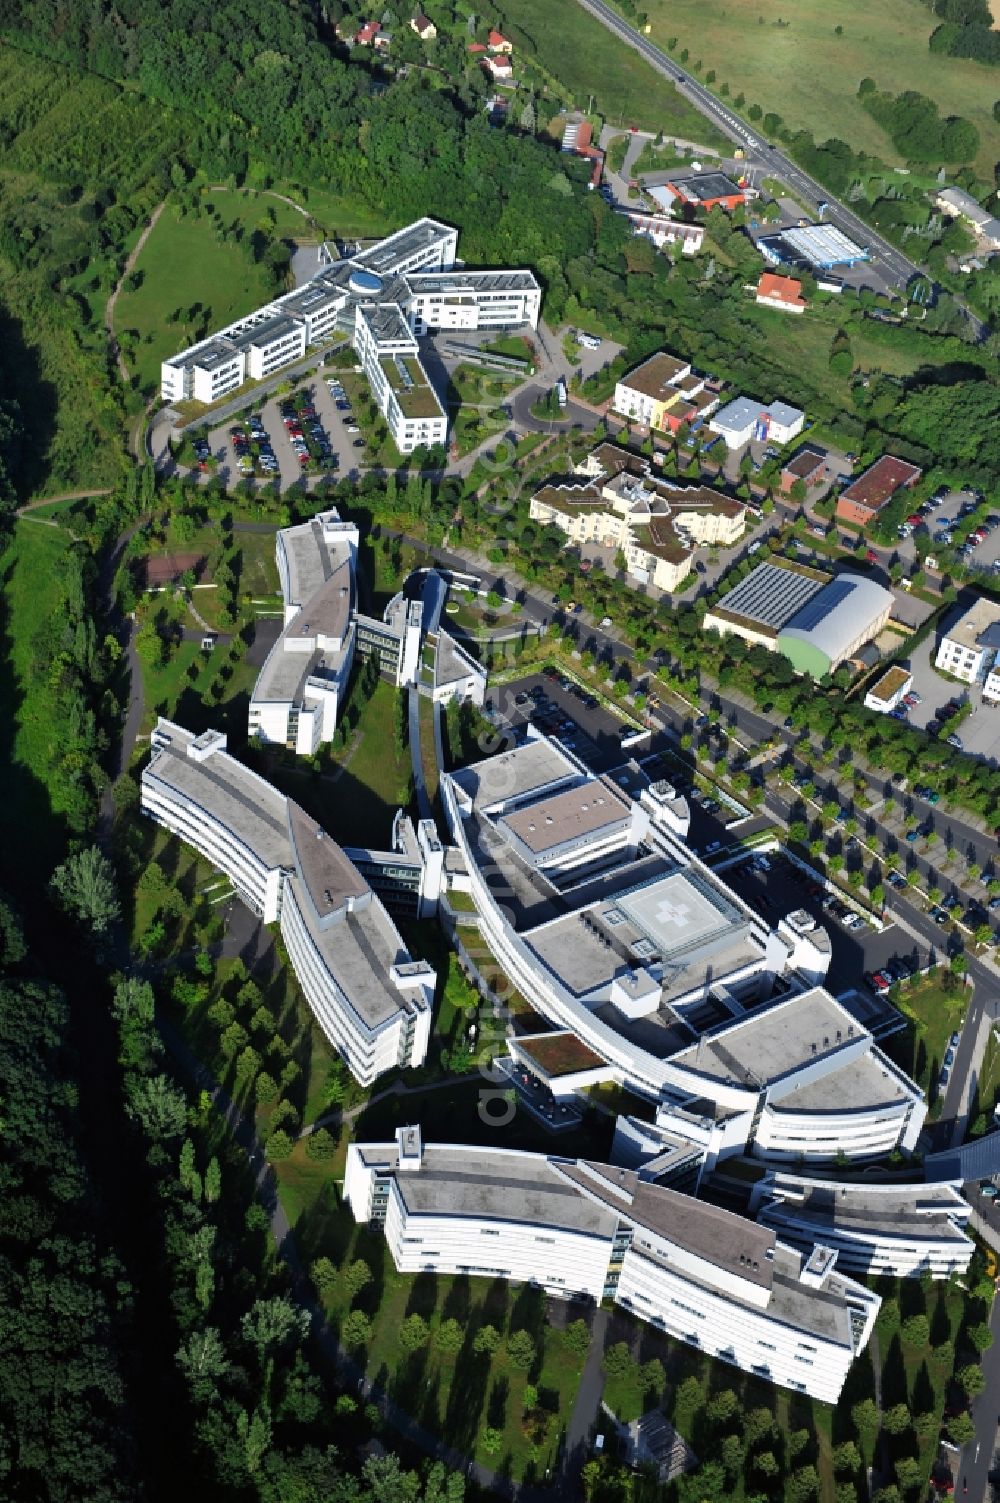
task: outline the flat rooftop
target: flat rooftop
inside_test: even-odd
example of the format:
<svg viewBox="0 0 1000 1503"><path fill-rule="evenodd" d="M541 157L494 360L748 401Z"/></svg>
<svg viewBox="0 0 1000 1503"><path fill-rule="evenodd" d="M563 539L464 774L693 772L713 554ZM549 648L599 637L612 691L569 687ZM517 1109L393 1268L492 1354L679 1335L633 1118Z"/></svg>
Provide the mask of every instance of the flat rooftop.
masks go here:
<svg viewBox="0 0 1000 1503"><path fill-rule="evenodd" d="M400 270L412 256L436 245L445 246L454 238L456 232L452 228L429 218L425 218L392 234L374 246L357 254L353 259L354 263L381 276Z"/></svg>
<svg viewBox="0 0 1000 1503"><path fill-rule="evenodd" d="M541 855L566 843L612 829L630 820L632 804L603 779L591 779L572 788L561 791L503 816L498 821L498 826L516 837L535 855Z"/></svg>
<svg viewBox="0 0 1000 1503"><path fill-rule="evenodd" d="M942 640L955 641L969 650L980 646L1000 647L1000 602L986 597L981 597L974 602L956 621L942 630ZM985 636L988 640L980 641Z"/></svg>
<svg viewBox="0 0 1000 1503"><path fill-rule="evenodd" d="M529 1064L537 1068L541 1074L550 1079L605 1067L605 1060L574 1034L565 1030L545 1034L513 1036L510 1041L511 1047Z"/></svg>
<svg viewBox="0 0 1000 1503"><path fill-rule="evenodd" d="M285 797L228 754L216 753L200 763L186 753L196 737L179 727L171 725L157 729L154 749L144 776L164 784L196 811L200 809L222 824L271 868L290 865L291 859Z"/></svg>
<svg viewBox="0 0 1000 1503"><path fill-rule="evenodd" d="M909 670L895 664L883 674L868 692L874 697L887 701L900 691L912 676Z"/></svg>
<svg viewBox="0 0 1000 1503"><path fill-rule="evenodd" d="M425 1146L420 1170L398 1173L395 1182L409 1213L468 1218L533 1225L541 1232L547 1227L610 1240L617 1224L617 1213L582 1196L560 1171L559 1167L540 1154L503 1152L486 1148Z"/></svg>
<svg viewBox="0 0 1000 1503"><path fill-rule="evenodd" d="M787 229L782 232L782 238L793 251L816 266L825 267L867 260L869 253L832 224L825 223Z"/></svg>
<svg viewBox="0 0 1000 1503"><path fill-rule="evenodd" d="M773 1188L775 1199L761 1209L760 1220L780 1230L811 1230L819 1243L834 1232L857 1236L908 1241L941 1240L962 1244L967 1240L962 1230L972 1209L953 1186L928 1184L900 1186L879 1182L866 1185L804 1180L791 1176L777 1175Z"/></svg>
<svg viewBox="0 0 1000 1503"><path fill-rule="evenodd" d="M700 202L706 202L733 197L743 197L743 190L723 173L706 173L684 177L671 177L666 185L673 188L683 197Z"/></svg>
<svg viewBox="0 0 1000 1503"><path fill-rule="evenodd" d="M487 809L502 802L518 800L551 784L569 779L582 780L583 776L578 766L556 742L546 738L533 740L457 771L450 775L456 786L479 808Z"/></svg>
<svg viewBox="0 0 1000 1503"><path fill-rule="evenodd" d="M676 381L690 370L690 363L663 351L654 354L620 379L620 384L657 400L663 400L677 392Z"/></svg>
<svg viewBox="0 0 1000 1503"><path fill-rule="evenodd" d="M776 635L829 581L829 577L815 570L785 562L768 562L759 563L733 590L722 597L716 605L709 607L709 614L716 614L772 630Z"/></svg>
<svg viewBox="0 0 1000 1503"><path fill-rule="evenodd" d="M790 474L795 478L807 479L818 469L825 465L827 457L826 452L808 445L783 466L785 472Z"/></svg>
<svg viewBox="0 0 1000 1503"><path fill-rule="evenodd" d="M772 1107L781 1112L798 1113L827 1113L845 1109L871 1109L879 1107L895 1107L912 1098L912 1090L907 1090L880 1051L873 1049L869 1054L854 1059L827 1075L805 1084L771 1102Z"/></svg>
<svg viewBox="0 0 1000 1503"><path fill-rule="evenodd" d="M861 1037L868 1037L843 1006L820 986L765 1008L699 1039L698 1043L677 1055L673 1063L698 1075L728 1084L755 1089L765 1087L816 1061L836 1054ZM810 1087L801 1087L793 1099L798 1100Z"/></svg>
<svg viewBox="0 0 1000 1503"><path fill-rule="evenodd" d="M893 455L883 455L847 487L841 494L841 499L876 510L888 502L901 486L913 484L920 479L922 472L920 468Z"/></svg>

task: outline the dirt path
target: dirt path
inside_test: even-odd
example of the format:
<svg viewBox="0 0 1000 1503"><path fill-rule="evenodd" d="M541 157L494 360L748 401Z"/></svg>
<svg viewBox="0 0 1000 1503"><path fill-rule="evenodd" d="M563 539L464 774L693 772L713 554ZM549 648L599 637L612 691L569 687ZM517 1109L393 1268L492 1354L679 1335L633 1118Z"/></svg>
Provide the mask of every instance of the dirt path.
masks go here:
<svg viewBox="0 0 1000 1503"><path fill-rule="evenodd" d="M126 384L130 383L131 377L114 331L114 313L117 300L125 280L131 273L138 257L157 222L166 204L165 200L159 203L153 211L147 224L126 260L122 275L110 295L105 306L104 319L110 350L117 365L122 381Z"/></svg>

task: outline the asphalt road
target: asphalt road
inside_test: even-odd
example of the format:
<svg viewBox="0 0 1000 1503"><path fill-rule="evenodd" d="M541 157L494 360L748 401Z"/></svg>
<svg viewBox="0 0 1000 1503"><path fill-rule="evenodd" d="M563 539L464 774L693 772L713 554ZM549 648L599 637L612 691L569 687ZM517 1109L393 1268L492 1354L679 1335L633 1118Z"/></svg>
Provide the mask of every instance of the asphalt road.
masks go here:
<svg viewBox="0 0 1000 1503"><path fill-rule="evenodd" d="M903 289L920 268L887 242L781 152L773 147L693 77L626 22L602 0L578 0L583 7L640 54L658 72L676 83L684 96L723 133L751 153L766 173L782 180L815 211L821 202L827 205L824 218L859 243L869 248L873 264L892 285Z"/></svg>

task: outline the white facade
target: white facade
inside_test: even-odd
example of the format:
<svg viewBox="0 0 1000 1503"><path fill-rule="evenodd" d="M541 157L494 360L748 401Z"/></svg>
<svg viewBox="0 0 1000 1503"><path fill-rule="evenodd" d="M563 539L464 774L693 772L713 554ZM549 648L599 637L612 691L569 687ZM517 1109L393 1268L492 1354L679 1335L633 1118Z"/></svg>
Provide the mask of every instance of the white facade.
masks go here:
<svg viewBox="0 0 1000 1503"><path fill-rule="evenodd" d="M939 643L935 661L936 668L968 684L982 682L995 663L1000 645L1000 604L982 596L956 621L951 624L943 634Z"/></svg>
<svg viewBox="0 0 1000 1503"><path fill-rule="evenodd" d="M751 1203L760 1223L773 1229L779 1237L808 1254L817 1243L837 1250L839 1267L871 1276L918 1277L928 1272L935 1280L966 1272L975 1246L966 1233L972 1209L954 1184L898 1184L891 1182L844 1183L770 1172L755 1186Z"/></svg>
<svg viewBox="0 0 1000 1503"><path fill-rule="evenodd" d="M347 260L340 261L324 246L328 263L304 286L286 294L161 364L161 394L165 402L197 401L212 405L248 382L262 380L305 356L340 332L351 333L376 400L400 451L407 454L420 444L444 443L448 423L420 363L414 336L430 329L505 329L538 325L542 290L529 270L489 271L455 270L458 230L425 217ZM394 313L406 327L405 351L397 338L380 341L379 330ZM409 377L409 361L416 367L414 381Z"/></svg>
<svg viewBox="0 0 1000 1503"><path fill-rule="evenodd" d="M829 935L806 914L795 911L772 929L689 852L655 801L624 795L612 776L595 779L555 742L539 738L441 779L442 799L454 841L462 852L483 938L512 983L552 1025L571 1031L609 1066L615 1079L658 1103L658 1123L703 1150L709 1166L732 1154L750 1152L767 1159L830 1162L842 1151L859 1160L896 1150L912 1151L927 1111L920 1091L883 1056L864 1027L820 985L830 961Z"/></svg>
<svg viewBox="0 0 1000 1503"><path fill-rule="evenodd" d="M912 689L913 683L912 675L900 668L894 667L880 677L878 681L865 693L864 706L879 713L888 713L895 709Z"/></svg>
<svg viewBox="0 0 1000 1503"><path fill-rule="evenodd" d="M805 420L805 412L780 401L774 401L766 406L753 399L741 397L716 412L709 420L709 430L722 436L729 449L741 449L753 439L771 442L780 446L787 444L802 431Z"/></svg>
<svg viewBox="0 0 1000 1503"><path fill-rule="evenodd" d="M190 845L227 876L244 903L266 923L278 922L297 980L326 1038L344 1059L356 1079L367 1086L386 1070L423 1063L429 1036L436 973L424 962L412 961L383 905L344 853L299 807L226 753L226 736L210 731L198 737L161 718L152 737L152 757L141 779L141 810Z"/></svg>
<svg viewBox="0 0 1000 1503"><path fill-rule="evenodd" d="M419 446L428 447L445 443L447 436L447 418L419 359L417 342L398 304L358 304L355 314L355 344L362 366L371 386L374 399L385 419L394 443L401 453L410 453Z"/></svg>
<svg viewBox="0 0 1000 1503"><path fill-rule="evenodd" d="M276 560L284 607L284 628L265 662L252 692L248 718L249 734L271 744L284 746L300 755L313 755L321 744L332 740L353 664L355 645L355 568L359 536L357 528L332 509L301 525L279 530L276 536Z"/></svg>
<svg viewBox="0 0 1000 1503"><path fill-rule="evenodd" d="M395 1264L402 1272L448 1272L531 1283L557 1295L610 1298L665 1333L739 1368L827 1402L836 1401L851 1363L868 1341L880 1303L877 1296L836 1272L836 1253L820 1248L806 1259L755 1223L645 1180L632 1171L586 1161L455 1145L423 1146L418 1128L401 1128L394 1143L349 1145L344 1191L357 1221L381 1224Z"/></svg>

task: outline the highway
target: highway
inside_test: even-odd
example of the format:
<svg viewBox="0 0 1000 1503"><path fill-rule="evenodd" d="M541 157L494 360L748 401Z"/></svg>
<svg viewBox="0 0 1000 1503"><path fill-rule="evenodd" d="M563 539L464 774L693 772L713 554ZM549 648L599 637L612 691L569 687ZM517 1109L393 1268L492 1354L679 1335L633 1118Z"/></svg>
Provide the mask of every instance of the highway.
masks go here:
<svg viewBox="0 0 1000 1503"><path fill-rule="evenodd" d="M582 7L640 54L657 72L675 82L685 97L723 133L752 155L756 162L766 173L783 181L817 213L820 202L828 205L823 218L871 251L871 263L889 283L901 290L922 270L831 195L830 191L817 182L755 131L694 77L683 69L601 0L578 0Z"/></svg>

